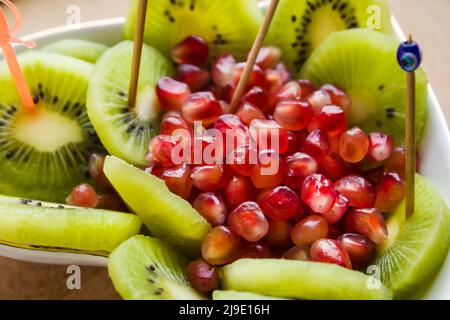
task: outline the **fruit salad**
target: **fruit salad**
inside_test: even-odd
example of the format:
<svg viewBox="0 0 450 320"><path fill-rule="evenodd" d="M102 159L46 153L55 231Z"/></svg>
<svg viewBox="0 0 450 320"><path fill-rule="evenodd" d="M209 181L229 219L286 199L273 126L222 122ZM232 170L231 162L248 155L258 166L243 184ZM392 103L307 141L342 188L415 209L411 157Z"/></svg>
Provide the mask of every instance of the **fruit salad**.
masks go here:
<svg viewBox="0 0 450 320"><path fill-rule="evenodd" d="M246 58L263 16L256 1L235 0L153 1L149 3L136 106L129 108L128 95L137 4L134 0L125 27L125 40L111 47L83 40L67 39L19 57L38 109L34 116L21 109L5 64L0 64L0 151L3 156L0 195L0 243L35 250L65 251L109 256L108 271L116 290L125 299L399 299L409 297L428 283L440 268L449 250L449 208L417 167L414 214L406 219L404 212L406 162L405 137L405 80L396 58L399 41L393 37L387 0L345 1L282 0L236 109L232 102L246 65ZM427 80L424 70L418 69L416 84L416 127L418 143L422 137L427 114ZM376 27L369 27L367 8L376 6L382 13Z"/></svg>

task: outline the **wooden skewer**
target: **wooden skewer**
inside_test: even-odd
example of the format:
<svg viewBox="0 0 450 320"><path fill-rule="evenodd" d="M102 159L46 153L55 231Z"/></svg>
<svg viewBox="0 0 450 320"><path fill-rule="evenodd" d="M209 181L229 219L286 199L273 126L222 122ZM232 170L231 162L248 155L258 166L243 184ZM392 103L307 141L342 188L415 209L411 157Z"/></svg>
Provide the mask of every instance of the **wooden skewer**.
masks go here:
<svg viewBox="0 0 450 320"><path fill-rule="evenodd" d="M233 96L232 101L230 107L230 112L233 113L235 112L240 99L244 91L249 79L251 72L252 71L258 55L270 26L277 7L279 3L279 0L271 0L270 4L265 14L264 20L260 28L257 36L254 42L246 63L246 66L244 70L235 92Z"/></svg>
<svg viewBox="0 0 450 320"><path fill-rule="evenodd" d="M134 39L133 57L131 74L129 87L128 98L128 105L130 109L134 109L136 102L137 92L139 80L139 76L141 60L146 18L147 10L147 0L139 0L135 34Z"/></svg>

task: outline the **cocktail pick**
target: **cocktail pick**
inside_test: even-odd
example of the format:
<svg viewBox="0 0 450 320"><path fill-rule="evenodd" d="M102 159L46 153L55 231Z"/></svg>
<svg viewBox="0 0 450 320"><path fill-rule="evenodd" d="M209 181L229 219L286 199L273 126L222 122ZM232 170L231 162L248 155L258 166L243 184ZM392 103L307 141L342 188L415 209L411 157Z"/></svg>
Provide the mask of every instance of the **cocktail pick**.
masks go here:
<svg viewBox="0 0 450 320"><path fill-rule="evenodd" d="M422 59L421 51L418 44L414 42L411 35L409 35L408 40L400 45L397 54L397 60L403 70L407 72L406 77L406 136L405 140L406 154L406 197L405 214L406 218L410 217L414 212L415 200L415 170L416 166L415 162L416 158L416 152L415 115L415 72L420 66Z"/></svg>
<svg viewBox="0 0 450 320"><path fill-rule="evenodd" d="M139 0L137 15L135 35L134 38L134 42L133 57L131 74L129 87L128 98L128 105L130 109L134 108L136 101L139 78L141 60L146 17L147 9L147 0Z"/></svg>
<svg viewBox="0 0 450 320"><path fill-rule="evenodd" d="M279 0L271 0L271 1L267 10L262 24L256 37L246 63L246 66L244 70L232 99L230 107L230 112L234 113L247 85L251 72L252 71L258 55L263 44L265 38L268 31L279 2Z"/></svg>
<svg viewBox="0 0 450 320"><path fill-rule="evenodd" d="M12 45L12 43L23 44L29 48L35 48L35 43L31 41L25 41L11 36L21 28L22 24L22 17L16 6L10 0L0 0L0 2L5 4L11 11L15 19L13 26L11 28L1 7L0 10L0 46L10 71L23 107L29 112L34 112L36 108L30 91L27 85L25 77L21 69Z"/></svg>

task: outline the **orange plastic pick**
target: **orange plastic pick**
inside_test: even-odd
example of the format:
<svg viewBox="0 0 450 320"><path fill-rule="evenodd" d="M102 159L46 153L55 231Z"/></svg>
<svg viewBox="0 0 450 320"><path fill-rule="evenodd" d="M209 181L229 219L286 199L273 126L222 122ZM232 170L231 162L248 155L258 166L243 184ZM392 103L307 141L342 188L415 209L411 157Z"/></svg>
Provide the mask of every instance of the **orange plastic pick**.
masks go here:
<svg viewBox="0 0 450 320"><path fill-rule="evenodd" d="M30 91L27 85L25 77L21 69L11 43L23 44L29 48L35 48L35 43L31 41L23 41L20 39L13 37L12 34L18 31L22 25L22 17L16 6L10 0L0 0L3 3L10 9L13 14L15 19L14 24L10 29L5 15L1 7L0 10L0 45L12 76L22 104L25 109L30 112L35 111L35 105Z"/></svg>

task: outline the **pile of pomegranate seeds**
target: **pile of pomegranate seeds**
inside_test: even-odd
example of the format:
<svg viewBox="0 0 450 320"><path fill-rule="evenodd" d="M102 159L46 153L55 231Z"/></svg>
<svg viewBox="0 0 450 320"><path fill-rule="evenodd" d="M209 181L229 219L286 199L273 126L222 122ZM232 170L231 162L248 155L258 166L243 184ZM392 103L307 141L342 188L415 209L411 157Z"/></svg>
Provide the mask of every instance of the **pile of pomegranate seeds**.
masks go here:
<svg viewBox="0 0 450 320"><path fill-rule="evenodd" d="M149 166L146 171L163 179L171 191L191 202L194 208L214 227L202 242L202 260L193 262L188 270L191 285L203 292L217 288L217 277L214 267L230 263L240 258L282 258L330 263L359 270L366 268L372 257L374 245L387 240L387 230L383 214L397 207L404 197L405 152L403 147L394 148L395 142L389 135L379 132L365 133L361 128L348 126L346 114L351 106L350 98L339 88L328 83L317 89L309 80L294 80L280 60L281 51L273 47L263 48L252 71L246 90L236 114L229 114L229 104L246 64L224 53L207 65L207 43L198 37L189 37L178 44L172 53L175 62L180 64L175 79L164 77L158 83L156 91L162 108L169 111L162 120L161 134L152 140L148 154Z"/></svg>

